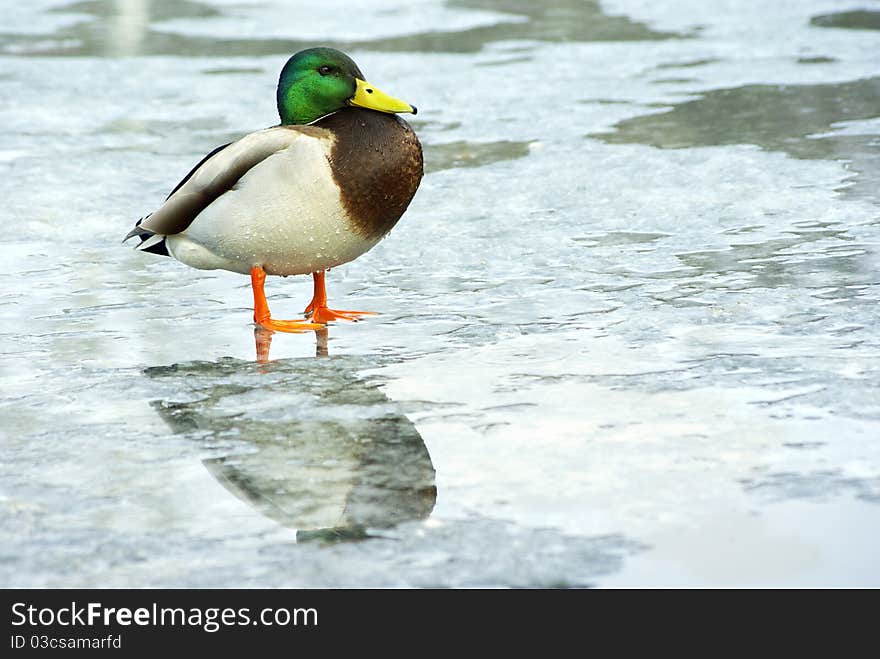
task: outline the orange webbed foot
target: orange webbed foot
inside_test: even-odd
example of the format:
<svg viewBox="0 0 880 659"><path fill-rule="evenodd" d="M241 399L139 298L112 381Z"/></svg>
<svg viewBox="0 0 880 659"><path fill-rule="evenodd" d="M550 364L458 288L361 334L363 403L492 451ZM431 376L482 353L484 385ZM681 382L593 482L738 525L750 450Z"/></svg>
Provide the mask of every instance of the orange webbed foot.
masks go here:
<svg viewBox="0 0 880 659"><path fill-rule="evenodd" d="M311 322L307 320L277 320L269 317L258 319L255 316L255 323L266 330L293 333L320 330L326 326L317 322Z"/></svg>
<svg viewBox="0 0 880 659"><path fill-rule="evenodd" d="M324 324L337 320L358 321L364 316L370 316L379 315L374 312L366 311L336 310L328 308L325 284L325 272L321 271L313 274L314 282L314 291L313 298L309 305L305 309L304 314L309 317L311 321Z"/></svg>
<svg viewBox="0 0 880 659"><path fill-rule="evenodd" d="M311 309L309 319L314 322L325 324L332 321L341 320L346 320L355 322L364 316L372 316L379 315L374 312L363 311L334 310L324 306Z"/></svg>

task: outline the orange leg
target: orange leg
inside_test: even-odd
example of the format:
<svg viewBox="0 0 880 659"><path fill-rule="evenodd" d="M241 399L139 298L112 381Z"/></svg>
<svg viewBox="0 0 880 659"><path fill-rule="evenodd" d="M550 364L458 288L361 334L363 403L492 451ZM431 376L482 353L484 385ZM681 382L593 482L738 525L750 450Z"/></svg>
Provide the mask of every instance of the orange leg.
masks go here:
<svg viewBox="0 0 880 659"><path fill-rule="evenodd" d="M251 277L254 296L254 319L255 323L267 330L286 332L299 332L322 329L324 326L315 322L304 321L278 320L272 319L264 291L264 285L266 273L259 265L251 268Z"/></svg>
<svg viewBox="0 0 880 659"><path fill-rule="evenodd" d="M314 292L312 300L304 312L313 322L324 323L337 320L342 320L357 321L361 316L370 315L376 315L375 312L332 310L327 307L327 296L325 286L325 272L321 271L313 273L314 283Z"/></svg>

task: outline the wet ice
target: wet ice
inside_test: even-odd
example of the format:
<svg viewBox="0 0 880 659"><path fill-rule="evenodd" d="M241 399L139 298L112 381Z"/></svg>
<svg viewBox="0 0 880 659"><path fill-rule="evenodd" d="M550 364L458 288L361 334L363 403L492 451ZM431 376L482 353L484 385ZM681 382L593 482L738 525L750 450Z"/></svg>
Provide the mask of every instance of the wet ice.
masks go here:
<svg viewBox="0 0 880 659"><path fill-rule="evenodd" d="M410 6L365 8L362 33L338 31L330 11L307 34L274 19L271 4L153 2L147 15L131 15L118 3L93 3L72 13L23 4L0 37L3 58L0 159L3 227L0 312L2 470L0 583L17 586L482 585L878 585L880 578L870 547L876 546L880 372L876 82L876 30L833 25L827 2L742 3L722 16L707 3L597 2L425 2L422 10L449 28L431 36ZM327 360L311 335L274 336L269 366L255 365L248 283L237 274L197 271L120 247L118 238L212 147L276 122L273 89L283 58L321 34L333 35L382 86L417 103L428 174L402 223L369 254L327 275L331 303L381 312L375 320L330 327ZM269 280L272 308L298 313L311 297L306 277ZM250 33L228 33L245 17Z"/></svg>

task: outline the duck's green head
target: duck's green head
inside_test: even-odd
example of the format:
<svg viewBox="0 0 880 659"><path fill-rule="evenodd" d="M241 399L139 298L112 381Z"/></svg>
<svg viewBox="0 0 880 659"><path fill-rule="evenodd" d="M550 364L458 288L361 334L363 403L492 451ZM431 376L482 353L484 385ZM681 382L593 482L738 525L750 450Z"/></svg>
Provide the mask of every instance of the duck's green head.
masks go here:
<svg viewBox="0 0 880 659"><path fill-rule="evenodd" d="M322 47L304 50L292 56L282 69L277 90L277 105L282 124L307 124L347 106L352 105L388 113L417 112L415 107L386 94L367 82L356 64L345 54L335 49Z"/></svg>

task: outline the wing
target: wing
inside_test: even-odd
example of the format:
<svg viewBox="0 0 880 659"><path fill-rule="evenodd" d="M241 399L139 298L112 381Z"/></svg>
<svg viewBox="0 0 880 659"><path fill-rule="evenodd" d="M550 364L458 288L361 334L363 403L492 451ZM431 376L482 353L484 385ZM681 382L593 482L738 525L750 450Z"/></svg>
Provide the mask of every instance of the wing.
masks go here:
<svg viewBox="0 0 880 659"><path fill-rule="evenodd" d="M275 153L285 149L305 135L315 136L316 128L295 126L278 126L250 134L235 142L219 147L210 153L177 185L161 207L153 213L141 219L123 240L138 236L142 241L136 248L167 255L163 243L164 236L176 234L186 230L195 218L214 201L232 188L253 167Z"/></svg>

